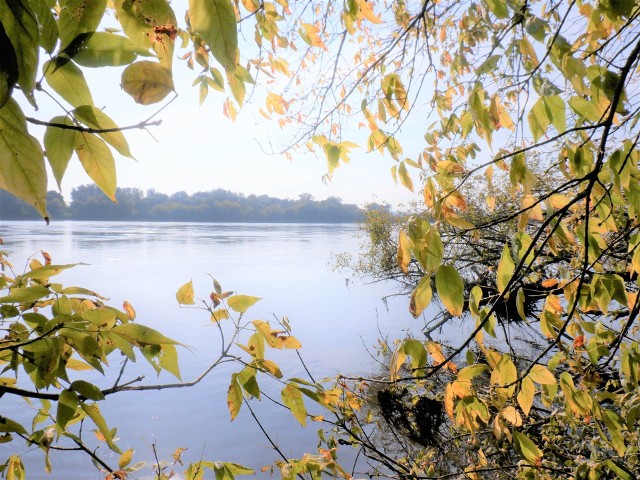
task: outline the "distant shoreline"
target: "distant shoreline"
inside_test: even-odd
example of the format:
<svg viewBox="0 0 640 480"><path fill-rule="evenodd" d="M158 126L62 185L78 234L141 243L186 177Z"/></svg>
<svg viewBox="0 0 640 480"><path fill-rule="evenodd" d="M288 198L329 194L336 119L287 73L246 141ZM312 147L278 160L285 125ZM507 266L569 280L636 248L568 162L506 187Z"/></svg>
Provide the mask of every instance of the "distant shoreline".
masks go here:
<svg viewBox="0 0 640 480"><path fill-rule="evenodd" d="M94 185L85 185L73 189L70 203L58 192L50 191L47 195L47 211L52 222L67 220L77 221L152 222L239 223L275 223L332 224L357 223L363 221L365 210L357 205L342 203L341 198L333 197L316 201L310 194L301 194L298 199L281 199L263 195L244 195L220 189L190 194L179 192L169 195L150 190L145 192L135 188L118 188L116 192L117 203L113 203ZM31 221L41 219L33 207L0 189L0 221ZM383 205L370 205L369 207L385 209Z"/></svg>

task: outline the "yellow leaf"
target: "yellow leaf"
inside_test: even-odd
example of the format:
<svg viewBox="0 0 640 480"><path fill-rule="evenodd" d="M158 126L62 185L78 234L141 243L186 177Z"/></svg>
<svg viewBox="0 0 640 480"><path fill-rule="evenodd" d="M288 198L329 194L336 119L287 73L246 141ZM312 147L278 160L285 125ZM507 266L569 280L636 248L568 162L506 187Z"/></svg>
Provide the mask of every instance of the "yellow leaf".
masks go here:
<svg viewBox="0 0 640 480"><path fill-rule="evenodd" d="M501 413L503 417L506 420L514 426L518 427L522 426L522 419L520 415L517 411L515 407L511 406L507 406Z"/></svg>
<svg viewBox="0 0 640 480"><path fill-rule="evenodd" d="M529 413L535 396L535 387L531 379L527 375L522 381L520 385L520 390L517 396L517 400L520 407L527 417Z"/></svg>
<svg viewBox="0 0 640 480"><path fill-rule="evenodd" d="M455 268L449 265L443 265L436 271L436 290L440 299L451 315L458 316L462 314L464 305L464 283L462 278Z"/></svg>
<svg viewBox="0 0 640 480"><path fill-rule="evenodd" d="M194 291L192 281L189 281L183 285L179 288L176 294L176 298L179 304L184 305L191 305L195 304L194 297Z"/></svg>
<svg viewBox="0 0 640 480"><path fill-rule="evenodd" d="M504 292L508 285L510 281L515 269L515 265L512 258L509 247L506 243L503 248L501 259L498 266L497 273L497 286L500 293Z"/></svg>
<svg viewBox="0 0 640 480"><path fill-rule="evenodd" d="M242 390L240 385L237 380L237 373L232 374L231 382L228 389L227 400L228 407L230 412L232 422L237 416L241 408L243 399L242 394Z"/></svg>
<svg viewBox="0 0 640 480"><path fill-rule="evenodd" d="M145 60L136 62L126 67L121 76L122 89L131 96L138 104L147 105L160 102L170 93L174 90L174 84L170 72L166 70L163 66L155 62Z"/></svg>
<svg viewBox="0 0 640 480"><path fill-rule="evenodd" d="M414 318L417 318L431 302L432 296L431 280L430 275L426 274L420 281L414 290L411 295L409 309Z"/></svg>
<svg viewBox="0 0 640 480"><path fill-rule="evenodd" d="M399 235L397 257L397 262L398 266L404 274L408 274L408 267L410 263L411 257L411 245L410 240L404 230L401 230Z"/></svg>
<svg viewBox="0 0 640 480"><path fill-rule="evenodd" d="M548 368L542 365L534 365L528 375L531 380L539 384L546 385L551 385L556 383L556 379L552 373L548 369Z"/></svg>
<svg viewBox="0 0 640 480"><path fill-rule="evenodd" d="M434 365L438 365L444 362L446 358L442 351L442 347L440 344L433 342L427 342L425 346L428 352L434 360Z"/></svg>
<svg viewBox="0 0 640 480"><path fill-rule="evenodd" d="M452 387L450 383L446 385L444 393L444 400L445 410L449 417L453 420L454 418L454 395Z"/></svg>
<svg viewBox="0 0 640 480"><path fill-rule="evenodd" d="M66 368L78 371L82 371L93 370L93 367L92 367L86 363L81 361L74 358L69 358L71 359L68 359L66 364Z"/></svg>
<svg viewBox="0 0 640 480"><path fill-rule="evenodd" d="M374 24L378 24L382 22L380 17L374 13L373 8L374 2L370 2L366 0L358 0L359 8L360 12L365 19Z"/></svg>
<svg viewBox="0 0 640 480"><path fill-rule="evenodd" d="M77 131L75 137L74 149L84 169L97 186L115 203L117 203L115 198L116 188L116 171L115 162L111 151L104 141L97 136L93 134Z"/></svg>

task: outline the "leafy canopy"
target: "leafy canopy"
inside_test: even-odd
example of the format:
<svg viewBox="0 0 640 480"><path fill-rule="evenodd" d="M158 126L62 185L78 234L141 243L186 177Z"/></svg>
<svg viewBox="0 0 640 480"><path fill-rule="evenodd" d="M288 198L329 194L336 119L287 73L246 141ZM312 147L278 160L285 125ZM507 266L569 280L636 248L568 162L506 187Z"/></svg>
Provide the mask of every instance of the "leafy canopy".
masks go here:
<svg viewBox="0 0 640 480"><path fill-rule="evenodd" d="M199 71L196 80L202 102L210 89L229 91L223 112L232 119L247 97L247 87L264 89L262 115L277 122L288 136L282 151L289 156L303 146L325 157L328 178L360 147L391 156L391 176L404 187L422 192L423 209L403 226L398 243L399 270L421 274L412 295L411 312L418 317L437 295L449 315L472 324L472 334L449 351L438 342L408 339L395 345L390 371L398 402L400 385L407 385L414 409L427 392L443 405L454 438L472 438L455 472L478 477L484 472L529 478L632 476L637 469L640 351L638 340L639 209L638 132L639 8L633 0L568 1L537 0L404 1L372 2L357 0L300 3L217 0L190 0L186 25L178 25L177 16L167 1L64 2L0 1L0 43L7 54L0 73L0 187L26 200L45 217L46 157L59 183L74 152L92 180L113 200L116 186L114 152L131 156L120 128L94 106L83 68L123 67L122 87L136 102L146 105L164 101L174 90L172 75L177 38L189 49L181 58ZM434 448L404 449L391 457L357 427L358 389L354 386L337 428L393 474L409 477L433 476L437 466ZM508 304L536 327L544 341L532 356L519 356L505 325L503 342L490 343L486 337L496 335L498 310ZM483 257L485 285L442 239L461 238L466 249L479 239L498 253ZM45 92L60 99L61 113L49 121L28 117L13 96L17 87L32 107ZM487 205L481 216L470 215L469 182ZM282 401L302 421L300 396L291 386ZM109 7L122 33L101 29ZM229 394L232 415L240 406L236 375ZM524 308L531 289L539 290L533 317ZM43 141L29 133L28 123L47 125ZM305 463L288 462L281 472L291 479ZM256 52L238 40L238 29L255 43ZM504 237L497 242L488 234L499 226ZM552 182L543 182L545 170L554 173ZM414 154L404 154L407 135ZM458 369L462 354L468 366ZM43 50L52 58L40 62ZM149 126L145 121L127 128Z"/></svg>

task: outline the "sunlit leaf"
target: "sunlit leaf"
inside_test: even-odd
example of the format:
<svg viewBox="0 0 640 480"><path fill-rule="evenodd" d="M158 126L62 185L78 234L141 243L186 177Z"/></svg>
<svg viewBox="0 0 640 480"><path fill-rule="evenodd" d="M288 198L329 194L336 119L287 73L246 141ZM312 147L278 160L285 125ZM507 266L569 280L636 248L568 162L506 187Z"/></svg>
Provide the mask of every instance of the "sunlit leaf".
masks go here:
<svg viewBox="0 0 640 480"><path fill-rule="evenodd" d="M32 287L13 288L7 296L0 297L0 304L7 303L21 303L34 302L52 294L51 290L42 286L34 286Z"/></svg>
<svg viewBox="0 0 640 480"><path fill-rule="evenodd" d="M97 404L88 404L81 402L80 405L85 412L92 420L104 438L110 448L117 453L122 453L114 442L115 430L109 430L106 422L100 411L100 410Z"/></svg>
<svg viewBox="0 0 640 480"><path fill-rule="evenodd" d="M75 138L75 130L57 127L53 125L49 125L46 129L43 140L46 154L48 161L59 188L61 188L61 183L74 150ZM66 116L58 116L51 119L50 123L70 126L74 123Z"/></svg>
<svg viewBox="0 0 640 480"><path fill-rule="evenodd" d="M539 465L541 461L543 456L542 452L536 444L528 437L524 434L514 430L513 434L515 443L523 457L532 465Z"/></svg>
<svg viewBox="0 0 640 480"><path fill-rule="evenodd" d="M176 298L179 304L184 305L191 305L195 304L194 297L194 293L193 284L191 280L180 287L176 293Z"/></svg>
<svg viewBox="0 0 640 480"><path fill-rule="evenodd" d="M128 449L121 455L118 461L118 465L120 469L122 469L128 466L131 461L134 451L133 449Z"/></svg>
<svg viewBox="0 0 640 480"><path fill-rule="evenodd" d="M72 106L77 107L83 105L92 105L93 101L92 96L85 78L82 72L74 63L64 57L59 57L51 61L46 62L43 67L45 78L50 87Z"/></svg>
<svg viewBox="0 0 640 480"><path fill-rule="evenodd" d="M500 261L498 265L497 274L497 285L499 293L503 293L509 284L515 270L515 265L512 258L510 251L509 246L505 244L503 248L502 255Z"/></svg>
<svg viewBox="0 0 640 480"><path fill-rule="evenodd" d="M432 296L431 279L431 275L425 275L419 282L418 284L411 294L409 310L415 319L416 318L421 315L425 308L430 304Z"/></svg>
<svg viewBox="0 0 640 480"><path fill-rule="evenodd" d="M116 171L114 158L109 148L104 141L93 134L77 131L75 135L75 143L74 148L82 166L89 176L108 198L115 202L116 184Z"/></svg>
<svg viewBox="0 0 640 480"><path fill-rule="evenodd" d="M104 141L117 150L121 155L133 158L126 140L122 132L111 118L101 110L93 106L88 105L84 105L73 110L73 115L81 122L91 128L98 130L113 130L108 132L97 132L97 135L101 137Z"/></svg>
<svg viewBox="0 0 640 480"><path fill-rule="evenodd" d="M179 343L174 340L170 339L159 332L149 327L135 323L128 323L124 324L121 324L111 329L111 332L119 335L136 346L153 345L160 345L167 344L174 345Z"/></svg>
<svg viewBox="0 0 640 480"><path fill-rule="evenodd" d="M235 311L239 313L244 313L252 306L262 298L252 296L244 295L234 295L227 298L227 303L230 308Z"/></svg>
<svg viewBox="0 0 640 480"><path fill-rule="evenodd" d="M228 389L227 398L227 402L232 422L236 418L241 408L243 399L241 386L238 382L237 377L238 375L234 373L231 378L231 382Z"/></svg>
<svg viewBox="0 0 640 480"><path fill-rule="evenodd" d="M150 56L151 54L126 37L109 32L93 32L83 39L73 57L73 60L80 65L88 67L115 66L127 65L133 62L139 55L144 56Z"/></svg>
<svg viewBox="0 0 640 480"><path fill-rule="evenodd" d="M397 256L397 263L399 267L403 273L408 274L408 267L410 263L411 259L411 252L410 241L404 230L401 230L399 234Z"/></svg>
<svg viewBox="0 0 640 480"><path fill-rule="evenodd" d="M306 409L304 403L303 397L299 389L289 383L281 392L281 397L283 402L291 411L293 415L300 424L304 426L306 425Z"/></svg>
<svg viewBox="0 0 640 480"><path fill-rule="evenodd" d="M535 393L535 387L531 379L527 375L522 381L520 385L520 389L517 395L518 404L526 416L528 416L534 401Z"/></svg>
<svg viewBox="0 0 640 480"><path fill-rule="evenodd" d="M528 376L532 381L542 385L549 385L557 383L555 376L550 372L548 368L542 365L537 364L532 366L531 370L528 375Z"/></svg>
<svg viewBox="0 0 640 480"><path fill-rule="evenodd" d="M60 34L60 50L64 50L70 44L81 34L96 31L105 11L107 2L106 0L93 0L89 2L85 0L68 0L62 3L58 21L58 26Z"/></svg>

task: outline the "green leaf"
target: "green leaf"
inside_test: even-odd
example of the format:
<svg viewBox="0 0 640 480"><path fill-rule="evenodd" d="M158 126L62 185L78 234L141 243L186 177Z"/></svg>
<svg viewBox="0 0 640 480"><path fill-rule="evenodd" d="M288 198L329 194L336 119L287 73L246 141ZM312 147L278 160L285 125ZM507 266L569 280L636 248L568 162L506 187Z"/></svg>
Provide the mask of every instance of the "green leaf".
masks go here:
<svg viewBox="0 0 640 480"><path fill-rule="evenodd" d="M50 87L72 106L77 107L83 105L93 105L93 101L92 96L82 71L71 61L67 58L63 57L57 57L53 60L44 63L43 70L45 78Z"/></svg>
<svg viewBox="0 0 640 480"><path fill-rule="evenodd" d="M28 435L27 431L21 424L6 417L2 417L2 421L0 421L0 432L6 433L13 432L20 433L24 435Z"/></svg>
<svg viewBox="0 0 640 480"><path fill-rule="evenodd" d="M88 399L96 401L103 400L105 399L104 395L98 387L86 381L82 380L77 380L71 383L70 388L74 391Z"/></svg>
<svg viewBox="0 0 640 480"><path fill-rule="evenodd" d="M558 95L554 95L547 97L543 97L543 100L547 115L551 123L559 133L564 133L566 130L566 108L564 100Z"/></svg>
<svg viewBox="0 0 640 480"><path fill-rule="evenodd" d="M97 404L90 404L80 403L81 407L92 420L104 437L109 447L114 451L121 454L121 450L115 445L114 441L115 429L109 430L105 420L103 417Z"/></svg>
<svg viewBox="0 0 640 480"><path fill-rule="evenodd" d="M284 403L291 411L296 420L304 427L306 423L306 410L302 394L298 388L291 384L288 384L281 392L281 397Z"/></svg>
<svg viewBox="0 0 640 480"><path fill-rule="evenodd" d="M152 56L149 52L135 43L127 37L108 32L93 32L85 37L78 47L77 51L73 56L73 60L80 65L88 67L119 66L131 64L138 56Z"/></svg>
<svg viewBox="0 0 640 480"><path fill-rule="evenodd" d="M49 265L36 268L30 271L23 275L23 278L45 279L57 275L67 269L72 268L81 264L67 264L65 265Z"/></svg>
<svg viewBox="0 0 640 480"><path fill-rule="evenodd" d="M15 288L10 290L10 294L0 298L0 304L5 303L31 303L46 297L52 293L49 289L42 286L35 286L31 287Z"/></svg>
<svg viewBox="0 0 640 480"><path fill-rule="evenodd" d="M138 103L143 105L147 105L160 102L170 93L174 91L174 84L170 73L161 64L151 61L143 60L130 65L123 71L121 79L123 89Z"/></svg>
<svg viewBox="0 0 640 480"><path fill-rule="evenodd" d="M543 43L546 39L546 32L548 29L548 23L536 17L532 17L528 22L526 26L527 32L536 40Z"/></svg>
<svg viewBox="0 0 640 480"><path fill-rule="evenodd" d="M503 293L507 287L512 277L515 270L515 265L512 258L508 244L505 244L502 253L500 261L498 266L497 273L497 285L499 293Z"/></svg>
<svg viewBox="0 0 640 480"><path fill-rule="evenodd" d="M235 295L227 298L227 303L230 308L235 311L239 313L243 313L247 311L247 310L261 299L260 297L257 297L245 295Z"/></svg>
<svg viewBox="0 0 640 480"><path fill-rule="evenodd" d="M432 272L440 267L443 259L444 249L438 228L432 226L427 233L425 237L426 243L426 254L424 264L424 266L427 272Z"/></svg>
<svg viewBox="0 0 640 480"><path fill-rule="evenodd" d="M81 122L89 127L97 130L118 129L116 123L106 114L102 110L90 105L83 105L72 111L73 115ZM101 132L96 134L118 151L122 155L130 158L134 158L131 153L127 142L124 135L121 131L116 130L111 132Z"/></svg>
<svg viewBox="0 0 640 480"><path fill-rule="evenodd" d="M599 122L603 116L597 106L592 102L579 96L575 96L569 99L569 104L573 111L590 122L595 123Z"/></svg>
<svg viewBox="0 0 640 480"><path fill-rule="evenodd" d="M95 135L84 132L76 131L74 148L79 159L84 169L89 176L95 183L113 202L117 203L115 196L116 190L116 177L115 162L112 154L108 146L99 138Z"/></svg>
<svg viewBox="0 0 640 480"><path fill-rule="evenodd" d="M338 166L339 164L341 150L337 145L328 142L323 148L325 152L327 158L328 170L329 174L332 174Z"/></svg>
<svg viewBox="0 0 640 480"><path fill-rule="evenodd" d="M181 376L179 366L177 350L175 346L167 344L163 344L161 347L161 353L158 360L158 363L160 367L173 375L181 381Z"/></svg>
<svg viewBox="0 0 640 480"><path fill-rule="evenodd" d="M135 323L119 324L110 331L119 335L131 343L137 346L170 344L174 345L179 343L165 336L159 332L149 327Z"/></svg>
<svg viewBox="0 0 640 480"><path fill-rule="evenodd" d="M40 36L39 43L46 52L50 54L54 51L59 37L56 19L52 10L47 0L31 0L30 3L37 18L40 32Z"/></svg>
<svg viewBox="0 0 640 480"><path fill-rule="evenodd" d="M260 399L260 389L256 377L256 369L251 367L246 367L238 374L237 378L239 383L246 392L253 397Z"/></svg>
<svg viewBox="0 0 640 480"><path fill-rule="evenodd" d="M409 310L414 317L415 318L419 317L426 307L430 304L432 297L431 278L429 274L423 276L416 287L411 294Z"/></svg>
<svg viewBox="0 0 640 480"><path fill-rule="evenodd" d="M238 382L237 378L238 374L234 373L231 378L231 382L228 389L227 402L231 417L232 422L237 416L241 408L243 399L241 386Z"/></svg>
<svg viewBox="0 0 640 480"><path fill-rule="evenodd" d="M194 297L194 291L192 281L189 281L180 287L176 293L176 299L180 305L191 305L195 304Z"/></svg>
<svg viewBox="0 0 640 480"><path fill-rule="evenodd" d="M49 125L46 129L43 140L46 155L50 166L59 188L61 189L61 183L74 150L75 138L75 131L71 129L67 129ZM74 123L66 116L56 116L50 120L50 123L62 124L71 126Z"/></svg>
<svg viewBox="0 0 640 480"><path fill-rule="evenodd" d="M515 443L518 449L524 458L532 465L536 465L540 464L543 455L541 451L534 442L525 435L515 430L513 433Z"/></svg>
<svg viewBox="0 0 640 480"><path fill-rule="evenodd" d="M5 190L30 204L42 217L47 218L46 203L47 176L44 159L44 154L38 141L28 133L25 116L19 106L13 99L9 99L7 103L0 110L0 188Z"/></svg>
<svg viewBox="0 0 640 480"><path fill-rule="evenodd" d="M477 376L489 370L489 366L485 364L475 364L462 368L459 373L457 377L458 381L467 381L471 380Z"/></svg>
<svg viewBox="0 0 640 480"><path fill-rule="evenodd" d="M505 0L486 0L487 5L489 9L496 17L501 18L508 18L509 14Z"/></svg>
<svg viewBox="0 0 640 480"><path fill-rule="evenodd" d="M76 391L65 389L60 394L57 407L56 422L62 432L68 423L74 416L78 407L79 400Z"/></svg>
<svg viewBox="0 0 640 480"><path fill-rule="evenodd" d="M464 283L462 278L455 268L449 265L443 265L436 271L436 290L440 299L449 312L454 316L458 316L462 314L464 303Z"/></svg>
<svg viewBox="0 0 640 480"><path fill-rule="evenodd" d="M209 46L213 55L220 64L228 70L233 71L237 63L238 51L238 38L235 11L231 0L189 0L189 13L192 30L200 35Z"/></svg>
<svg viewBox="0 0 640 480"><path fill-rule="evenodd" d="M413 339L405 339L402 345L402 348L404 353L411 358L411 368L414 370L419 369L425 366L427 361L427 351L423 343L417 340ZM422 372L414 372L417 374L422 375Z"/></svg>
<svg viewBox="0 0 640 480"><path fill-rule="evenodd" d="M124 469L131 461L134 451L133 449L128 449L121 455L118 461L118 465L120 469Z"/></svg>
<svg viewBox="0 0 640 480"><path fill-rule="evenodd" d="M503 55L494 55L487 58L476 70L476 75L480 75L491 72L494 70L502 56Z"/></svg>
<svg viewBox="0 0 640 480"><path fill-rule="evenodd" d="M550 123L543 99L545 97L541 97L534 105L528 115L529 126L535 142L537 142L546 132Z"/></svg>
<svg viewBox="0 0 640 480"><path fill-rule="evenodd" d="M243 466L239 464L228 462L223 462L224 467L233 475L240 475L255 474L254 470Z"/></svg>
<svg viewBox="0 0 640 480"><path fill-rule="evenodd" d="M58 27L60 35L60 50L62 51L68 47L80 34L96 31L105 12L107 0L67 0L61 3L61 8L58 21Z"/></svg>
<svg viewBox="0 0 640 480"><path fill-rule="evenodd" d="M13 55L8 54L15 58L18 76L17 80L28 100L35 106L32 93L35 88L38 63L38 47L39 31L36 17L27 2L11 0L0 0L0 21L13 48ZM3 50L2 55L4 65L7 52Z"/></svg>

